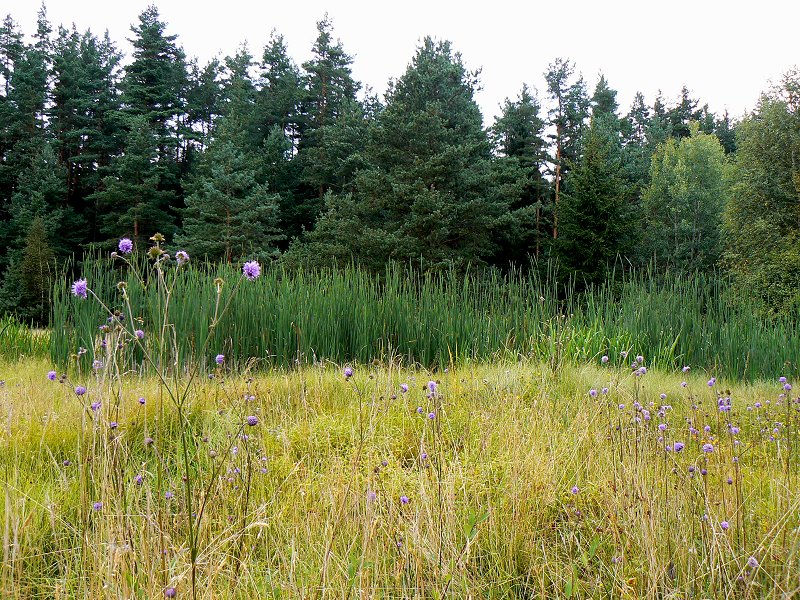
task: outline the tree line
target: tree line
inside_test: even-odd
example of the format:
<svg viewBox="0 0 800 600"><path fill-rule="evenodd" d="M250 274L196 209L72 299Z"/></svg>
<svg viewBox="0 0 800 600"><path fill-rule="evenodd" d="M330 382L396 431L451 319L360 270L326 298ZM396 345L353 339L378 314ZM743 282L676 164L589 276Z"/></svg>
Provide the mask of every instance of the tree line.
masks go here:
<svg viewBox="0 0 800 600"><path fill-rule="evenodd" d="M393 260L429 269L540 264L555 257L561 276L587 284L602 281L616 262L676 269L725 270L744 288L762 300L766 311L795 314L799 302L800 173L795 158L800 149L800 72L788 72L777 86L763 93L756 109L736 122L726 114L716 115L684 86L676 103L637 94L626 113L618 104L615 90L602 74L592 88L569 59L555 58L535 88L524 83L487 128L475 99L480 77L448 42L425 37L404 72L380 98L352 77L352 61L326 15L319 23L310 59L299 66L292 60L283 37L274 31L257 58L243 45L232 55L203 64L188 57L153 5L131 27L132 54L126 63L110 36L49 24L43 7L29 42L9 15L0 28L0 307L27 319L46 320L49 280L58 262L96 248L111 249L122 236L143 247L156 231L165 235L171 247L211 261L276 260L290 267L358 264L377 271Z"/></svg>

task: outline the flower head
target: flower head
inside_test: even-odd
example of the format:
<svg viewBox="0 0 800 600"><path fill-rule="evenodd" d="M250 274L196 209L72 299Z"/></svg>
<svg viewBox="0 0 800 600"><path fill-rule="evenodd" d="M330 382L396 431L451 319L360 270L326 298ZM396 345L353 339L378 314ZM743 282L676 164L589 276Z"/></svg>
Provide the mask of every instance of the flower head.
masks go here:
<svg viewBox="0 0 800 600"><path fill-rule="evenodd" d="M722 521L720 522L720 526L723 530L727 530L729 527L729 523L726 521Z"/></svg>
<svg viewBox="0 0 800 600"><path fill-rule="evenodd" d="M92 506L94 511L100 511L103 507L103 503L99 501L95 502L94 502Z"/></svg>
<svg viewBox="0 0 800 600"><path fill-rule="evenodd" d="M596 397L597 395L597 390L593 388L589 390L589 395L592 397Z"/></svg>
<svg viewBox="0 0 800 600"><path fill-rule="evenodd" d="M77 386L74 391L76 395L80 396L85 395L87 391L85 387L83 386Z"/></svg>
<svg viewBox="0 0 800 600"><path fill-rule="evenodd" d="M166 598L172 598L176 597L177 593L176 588L174 587L169 587L165 589L164 594Z"/></svg>
<svg viewBox="0 0 800 600"><path fill-rule="evenodd" d="M405 505L409 503L410 502L409 498L405 495L400 496L400 500L401 504Z"/></svg>
<svg viewBox="0 0 800 600"><path fill-rule="evenodd" d="M145 337L145 334L143 330L139 329L136 329L134 333L136 337L137 338L141 340L142 339Z"/></svg>
<svg viewBox="0 0 800 600"><path fill-rule="evenodd" d="M175 253L175 258L179 267L189 262L190 258L188 253L184 250L180 250Z"/></svg>
<svg viewBox="0 0 800 600"><path fill-rule="evenodd" d="M344 368L343 373L346 379L352 377L354 372L352 368L348 366Z"/></svg>
<svg viewBox="0 0 800 600"><path fill-rule="evenodd" d="M259 277L261 273L261 267L257 261L248 261L243 266L243 274L248 280L252 281Z"/></svg>
<svg viewBox="0 0 800 600"><path fill-rule="evenodd" d="M403 393L407 393L409 388L410 387L406 384L404 383L399 385L402 392Z"/></svg>
<svg viewBox="0 0 800 600"><path fill-rule="evenodd" d="M256 416L252 415L246 418L247 424L252 427L258 424L258 419Z"/></svg>
<svg viewBox="0 0 800 600"><path fill-rule="evenodd" d="M714 449L713 445L711 443L707 443L702 446L702 448L703 452L708 453L712 453Z"/></svg>
<svg viewBox="0 0 800 600"><path fill-rule="evenodd" d="M571 488L571 492L573 495L577 495L579 492L580 491L578 486L574 486Z"/></svg>
<svg viewBox="0 0 800 600"><path fill-rule="evenodd" d="M715 377L711 377L708 381L707 384L709 387L713 387L714 386L716 382L716 378Z"/></svg>
<svg viewBox="0 0 800 600"><path fill-rule="evenodd" d="M223 354L218 354L217 356L216 354L215 360L216 364L221 365L224 363L225 357Z"/></svg>
<svg viewBox="0 0 800 600"><path fill-rule="evenodd" d="M682 367L682 372L685 373L689 372L691 368L690 366L686 365Z"/></svg>
<svg viewBox="0 0 800 600"><path fill-rule="evenodd" d="M756 568L760 565L758 561L754 556L750 556L747 561L747 565L752 568Z"/></svg>
<svg viewBox="0 0 800 600"><path fill-rule="evenodd" d="M130 254L133 249L133 242L128 238L122 238L119 242L118 247L119 251L125 254Z"/></svg>
<svg viewBox="0 0 800 600"><path fill-rule="evenodd" d="M80 279L72 283L71 290L73 295L80 298L85 299L87 298L88 290L87 283L86 279Z"/></svg>
<svg viewBox="0 0 800 600"><path fill-rule="evenodd" d="M55 381L57 377L57 372L52 370L48 372L47 377L50 381Z"/></svg>
<svg viewBox="0 0 800 600"><path fill-rule="evenodd" d="M681 452L684 448L685 446L683 442L676 441L678 442L675 442L673 447L675 452Z"/></svg>
<svg viewBox="0 0 800 600"><path fill-rule="evenodd" d="M609 362L609 358L607 355L603 355L601 358L601 363L604 364L608 363Z"/></svg>

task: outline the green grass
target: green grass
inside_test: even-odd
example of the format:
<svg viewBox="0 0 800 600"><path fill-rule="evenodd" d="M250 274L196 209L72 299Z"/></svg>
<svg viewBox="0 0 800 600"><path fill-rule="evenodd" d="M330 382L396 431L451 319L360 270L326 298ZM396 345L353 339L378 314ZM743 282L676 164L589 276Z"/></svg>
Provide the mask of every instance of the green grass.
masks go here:
<svg viewBox="0 0 800 600"><path fill-rule="evenodd" d="M797 409L782 402L778 383L738 383L722 378L710 389L705 372L681 376L654 369L637 378L626 368L497 359L491 363L464 360L444 373L386 363L358 367L349 381L339 369L321 365L253 374L221 368L191 386L183 425L154 377L120 376L113 360L97 373L63 383L46 381L47 363L29 360L3 368L0 395L0 464L5 502L0 503L3 549L0 589L4 598L159 598L168 586L175 586L181 599L191 597L187 516L207 500L198 538L198 598L465 598L728 598L790 598L800 587L800 495L797 478ZM180 453L180 432L188 433L193 493L186 496ZM634 422L635 401L651 412L651 421ZM733 399L731 413L717 411L717 393ZM438 381L438 394L430 399L424 390L429 379ZM687 445L681 453L663 451L678 439ZM658 417L662 391L671 408ZM81 398L73 393L77 383L90 390ZM256 427L244 425L247 415L259 417ZM592 399L588 389L611 388ZM94 400L103 404L96 412L86 408ZM713 443L714 453L703 453L703 443ZM727 423L741 428L734 436ZM751 555L759 566L746 566ZM657 423L669 425L661 435Z"/></svg>
<svg viewBox="0 0 800 600"><path fill-rule="evenodd" d="M33 357L44 358L49 354L50 346L50 335L46 330L37 329L20 322L9 314L0 319L0 358L11 361Z"/></svg>
<svg viewBox="0 0 800 600"><path fill-rule="evenodd" d="M611 282L581 295L557 285L548 277L490 272L478 275L404 273L395 267L376 277L354 268L337 271L295 272L266 268L263 277L240 287L224 320L218 325L205 356L197 356L216 303L215 277L223 278L222 303L242 276L236 266L191 267L178 276L171 302L170 346L176 343L180 365L207 361L219 351L242 363L255 358L261 366L291 366L322 361L367 363L376 358L402 357L406 363L440 368L458 361L521 357L545 360L592 361L607 353L617 363L621 351L647 352L652 364L670 370L689 364L747 380L778 372L800 354L800 333L793 321L765 321L748 301L733 297L724 280L698 275L669 275L661 278L645 271L626 275L621 283ZM107 319L100 304L80 300L69 294L70 281L63 280L55 288L51 344L51 359L62 366L82 347L89 350L83 357L84 369L90 365L101 339L98 329ZM83 273L92 289L114 310L124 310L117 283L124 280L140 327L149 333L160 320L163 301L155 285L143 286L137 277L106 260L88 262ZM126 357L128 368L139 369L142 357L133 352ZM147 338L150 344L164 343L155 336Z"/></svg>

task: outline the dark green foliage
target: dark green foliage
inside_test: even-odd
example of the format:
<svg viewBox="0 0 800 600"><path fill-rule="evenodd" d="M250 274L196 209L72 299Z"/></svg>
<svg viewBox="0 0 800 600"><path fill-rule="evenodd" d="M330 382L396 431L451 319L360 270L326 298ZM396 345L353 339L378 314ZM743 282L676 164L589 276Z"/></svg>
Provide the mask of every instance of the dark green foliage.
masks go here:
<svg viewBox="0 0 800 600"><path fill-rule="evenodd" d="M544 121L540 116L540 104L525 84L516 101L506 100L502 107L502 112L489 133L497 157L492 162L492 190L498 199L508 203L510 212L502 218L498 231L501 240L500 247L494 257L495 264L506 264L510 262L526 264L529 256L539 257L546 251L550 238L552 208L549 201L549 184L542 175L546 167L547 151L544 136Z"/></svg>
<svg viewBox="0 0 800 600"><path fill-rule="evenodd" d="M137 242L147 239L157 231L171 237L174 227L174 219L171 208L175 201L175 193L164 183L171 180L170 165L158 160L158 137L145 116L129 118L124 144L124 153L116 157L112 163L113 174L102 179L101 189L89 198L96 202L100 213L101 231L111 238L127 236Z"/></svg>
<svg viewBox="0 0 800 600"><path fill-rule="evenodd" d="M249 115L245 102L241 98L232 100L228 112L215 128L211 142L187 188L186 207L183 212L183 232L176 237L176 243L197 257L230 262L246 256L268 258L274 254L276 241L282 237L276 227L278 219L279 197L268 192L268 185L260 179L259 157L248 152L246 123ZM247 89L239 89L238 94L248 94Z"/></svg>
<svg viewBox="0 0 800 600"><path fill-rule="evenodd" d="M624 255L631 246L631 219L623 175L618 136L608 119L601 117L593 118L583 146L583 155L568 176L560 210L560 229L557 247L560 265L566 274L581 282L598 283L604 279L610 266L619 257Z"/></svg>
<svg viewBox="0 0 800 600"><path fill-rule="evenodd" d="M177 117L184 109L183 91L187 83L187 75L184 51L176 44L177 35L165 35L166 24L159 20L159 14L155 5L149 5L139 16L139 24L131 27L134 36L130 41L134 49L132 62L126 66L122 86L124 111L132 116L143 116L156 137L160 157L170 156L177 146Z"/></svg>
<svg viewBox="0 0 800 600"><path fill-rule="evenodd" d="M467 71L459 55L453 53L449 43L426 38L406 72L392 87L387 96L387 107L379 113L368 143L367 167L357 175L352 195L326 195L326 208L309 240L311 255L326 256L341 262L354 259L378 268L389 260L420 261L428 268L479 262L489 257L495 249L493 230L507 205L489 195L490 147L474 97L476 74Z"/></svg>

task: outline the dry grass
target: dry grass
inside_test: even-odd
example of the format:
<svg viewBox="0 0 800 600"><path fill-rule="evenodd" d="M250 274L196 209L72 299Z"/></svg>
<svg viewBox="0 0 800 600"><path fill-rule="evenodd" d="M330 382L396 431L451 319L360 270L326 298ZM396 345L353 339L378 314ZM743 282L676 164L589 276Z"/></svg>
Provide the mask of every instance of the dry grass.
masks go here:
<svg viewBox="0 0 800 600"><path fill-rule="evenodd" d="M221 369L193 386L185 408L192 494L185 487L178 418L156 379L112 378L110 368L76 382L48 382L46 363L30 361L2 366L0 457L4 499L0 506L3 549L0 587L7 598L157 598L174 585L178 597L192 597L188 514L203 511L197 534L197 598L444 598L667 597L671 598L790 597L799 587L797 455L787 444L787 410L777 384L706 386L706 376L688 377L689 387L680 387L681 375L648 372L644 377L598 366L548 366L537 363L464 364L440 374L382 364L358 367L349 381L338 368L313 368L248 377ZM718 412L716 390L734 399L731 413ZM633 422L636 401L651 413L651 421ZM687 445L680 454L663 450L678 439ZM791 440L796 445L797 412L791 408ZM439 382L432 399L424 390L430 378ZM587 391L605 386L611 390L594 398ZM80 383L89 389L81 398L72 390ZM257 426L245 425L249 415L258 416ZM713 443L713 453L702 452L703 443ZM673 406L659 417L661 403ZM687 419L700 433L691 436Z"/></svg>

